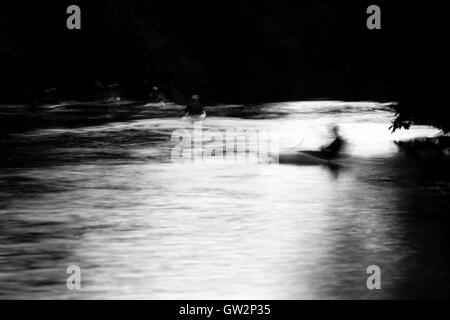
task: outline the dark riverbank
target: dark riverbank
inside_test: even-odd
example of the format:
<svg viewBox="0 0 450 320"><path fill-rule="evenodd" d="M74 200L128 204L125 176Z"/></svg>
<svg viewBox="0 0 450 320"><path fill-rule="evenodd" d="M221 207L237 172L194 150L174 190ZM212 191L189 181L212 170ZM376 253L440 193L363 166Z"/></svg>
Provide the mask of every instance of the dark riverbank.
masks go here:
<svg viewBox="0 0 450 320"><path fill-rule="evenodd" d="M259 1L218 0L213 2L204 0L192 2L172 0L135 1L103 0L92 2L78 1L82 14L82 30L67 30L66 25L66 9L72 2L64 0L59 2L41 1L23 6L17 3L5 3L0 10L0 102L6 103L32 104L39 100L44 90L55 87L59 100L81 100L93 98L93 85L99 80L105 87L118 82L129 99L142 99L155 84L167 93L173 86L188 95L198 93L212 103L256 103L260 102L309 100L318 97L341 100L399 101L399 116L393 128L408 127L412 124L430 124L447 131L450 129L448 112L442 99L436 97L446 92L445 81L441 81L433 73L440 73L442 58L448 56L445 51L437 48L444 38L440 32L441 15L446 11L436 6L404 6L401 2L381 1L377 3L382 11L382 30L368 30L366 25L368 1L347 1L343 4L328 0L283 2L267 0ZM411 21L410 17L420 17L420 23Z"/></svg>
<svg viewBox="0 0 450 320"><path fill-rule="evenodd" d="M5 4L0 12L0 68L2 72L0 101L31 103L45 88L56 88L61 100L91 98L93 82L99 81L104 84L120 83L131 99L140 97L148 86L157 85L166 91L173 86L188 94L214 91L210 96L215 102L240 103L298 100L323 97L346 100L396 100L400 83L398 77L402 48L397 42L398 30L395 13L404 8L388 3L384 5L383 25L387 28L374 33L366 28L366 4L362 2L336 3L329 1L311 1L277 2L267 0L255 2L229 1L147 1L137 0L132 2L105 0L93 3L81 2L82 29L70 32L65 26L67 1L59 1L58 4L42 2L27 5L27 11L15 4ZM373 48L391 48L388 50L373 50Z"/></svg>

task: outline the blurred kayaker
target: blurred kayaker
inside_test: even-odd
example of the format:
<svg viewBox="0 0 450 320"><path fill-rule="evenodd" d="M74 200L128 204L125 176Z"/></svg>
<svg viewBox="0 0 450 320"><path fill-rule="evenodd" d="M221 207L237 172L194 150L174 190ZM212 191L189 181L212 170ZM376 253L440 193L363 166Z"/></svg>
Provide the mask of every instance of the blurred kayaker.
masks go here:
<svg viewBox="0 0 450 320"><path fill-rule="evenodd" d="M189 103L187 104L185 117L192 116L200 115L204 113L205 113L203 104L200 102L200 98L199 95L195 94L193 95L192 95Z"/></svg>
<svg viewBox="0 0 450 320"><path fill-rule="evenodd" d="M343 147L345 143L345 140L341 137L338 126L334 126L331 130L332 135L334 136L334 140L329 144L325 146L321 147L321 151L325 153L326 154L328 158L333 158L337 157L340 152L341 152Z"/></svg>
<svg viewBox="0 0 450 320"><path fill-rule="evenodd" d="M151 90L148 97L148 102L152 103L156 103L163 102L166 100L164 96L161 92L158 87L154 86Z"/></svg>

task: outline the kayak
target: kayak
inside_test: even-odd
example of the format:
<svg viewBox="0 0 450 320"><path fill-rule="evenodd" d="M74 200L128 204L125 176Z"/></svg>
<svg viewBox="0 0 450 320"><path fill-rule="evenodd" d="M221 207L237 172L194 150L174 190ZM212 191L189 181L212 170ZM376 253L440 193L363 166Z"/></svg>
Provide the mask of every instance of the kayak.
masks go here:
<svg viewBox="0 0 450 320"><path fill-rule="evenodd" d="M55 104L46 104L40 105L37 107L44 109L53 109L61 107L66 106L69 104L67 103L59 103Z"/></svg>
<svg viewBox="0 0 450 320"><path fill-rule="evenodd" d="M166 106L166 103L163 101L159 102L150 102L145 104L144 106L147 107L161 107Z"/></svg>
<svg viewBox="0 0 450 320"><path fill-rule="evenodd" d="M303 153L304 153L320 159L327 160L333 160L337 157L336 156L332 156L328 153L323 151L313 150L303 150L298 152Z"/></svg>
<svg viewBox="0 0 450 320"><path fill-rule="evenodd" d="M279 163L282 164L298 165L309 166L320 165L327 166L331 168L337 168L341 166L338 163L329 159L319 157L312 154L314 152L307 151L303 152L297 151L293 151L291 152L284 152L279 154L278 159ZM320 151L315 152L314 154L324 156L324 154Z"/></svg>
<svg viewBox="0 0 450 320"><path fill-rule="evenodd" d="M306 153L300 152L294 151L296 152L288 152L280 153L279 156L279 163L286 164L310 165L328 165L329 161Z"/></svg>
<svg viewBox="0 0 450 320"><path fill-rule="evenodd" d="M110 99L105 100L107 101L100 101L99 103L95 103L95 106L109 107L110 106L125 106L134 103L133 101L127 100L115 99L117 100Z"/></svg>
<svg viewBox="0 0 450 320"><path fill-rule="evenodd" d="M183 116L182 118L183 120L200 121L204 120L206 117L206 113L204 110L202 113L197 115L193 115Z"/></svg>

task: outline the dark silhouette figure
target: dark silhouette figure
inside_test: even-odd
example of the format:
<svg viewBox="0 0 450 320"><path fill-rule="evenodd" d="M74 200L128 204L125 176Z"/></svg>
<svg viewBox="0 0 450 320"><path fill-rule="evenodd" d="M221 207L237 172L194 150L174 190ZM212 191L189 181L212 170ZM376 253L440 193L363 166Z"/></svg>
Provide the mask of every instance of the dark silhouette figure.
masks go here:
<svg viewBox="0 0 450 320"><path fill-rule="evenodd" d="M199 95L195 94L194 95L193 94L189 103L188 103L186 108L186 112L185 116L194 116L203 114L205 112L203 104L200 102L200 98Z"/></svg>
<svg viewBox="0 0 450 320"><path fill-rule="evenodd" d="M341 153L345 144L345 141L341 136L339 132L339 128L338 126L334 126L331 130L332 134L334 138L332 142L329 144L321 147L319 151L308 151L310 150L299 151L322 159L326 159L329 160L337 158Z"/></svg>
<svg viewBox="0 0 450 320"><path fill-rule="evenodd" d="M328 145L322 147L321 150L323 152L329 157L327 158L334 158L338 156L343 147L345 142L343 138L340 136L339 131L339 127L335 125L332 129L332 132L334 136L334 140Z"/></svg>
<svg viewBox="0 0 450 320"><path fill-rule="evenodd" d="M110 102L117 102L121 100L122 92L122 90L120 84L116 83L115 83L108 86L108 90L107 101Z"/></svg>
<svg viewBox="0 0 450 320"><path fill-rule="evenodd" d="M158 87L154 86L151 90L148 96L148 102L150 103L154 103L165 102L165 100L166 100L164 96L161 92Z"/></svg>

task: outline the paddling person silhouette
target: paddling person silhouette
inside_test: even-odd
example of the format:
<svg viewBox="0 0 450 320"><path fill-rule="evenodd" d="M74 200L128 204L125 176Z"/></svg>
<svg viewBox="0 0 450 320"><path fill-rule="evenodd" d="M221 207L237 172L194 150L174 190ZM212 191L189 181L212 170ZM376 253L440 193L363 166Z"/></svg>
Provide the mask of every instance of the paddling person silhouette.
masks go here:
<svg viewBox="0 0 450 320"><path fill-rule="evenodd" d="M338 126L334 126L331 130L334 137L334 140L329 144L325 146L321 147L321 151L326 155L327 155L327 158L336 158L342 150L345 143L345 141L341 136L339 132L339 128Z"/></svg>
<svg viewBox="0 0 450 320"><path fill-rule="evenodd" d="M182 119L188 119L188 118L200 120L204 120L207 116L205 108L205 104L206 104L212 101L208 98L213 91L212 89L207 92L201 96L201 100L199 94L193 94L190 99L186 99L183 93L171 86L171 100L176 104L185 106L184 114Z"/></svg>
<svg viewBox="0 0 450 320"><path fill-rule="evenodd" d="M189 103L187 104L185 117L192 116L198 116L204 114L206 115L204 109L203 104L199 101L200 99L199 95L195 94L193 95L192 95Z"/></svg>
<svg viewBox="0 0 450 320"><path fill-rule="evenodd" d="M330 143L320 148L320 151L301 150L300 152L306 153L311 155L322 159L326 159L330 160L338 157L342 151L345 144L344 138L340 135L340 131L338 126L331 127L331 133L333 137L333 141Z"/></svg>
<svg viewBox="0 0 450 320"><path fill-rule="evenodd" d="M158 87L154 86L151 90L148 96L148 102L152 103L156 103L165 102L165 100L166 100L164 96L161 92Z"/></svg>
<svg viewBox="0 0 450 320"><path fill-rule="evenodd" d="M333 174L336 179L342 165L335 161L340 155L346 142L339 133L339 126L335 126L330 129L334 138L332 142L322 147L318 150L295 150L280 152L277 159L280 164L301 165L320 165L327 166Z"/></svg>

